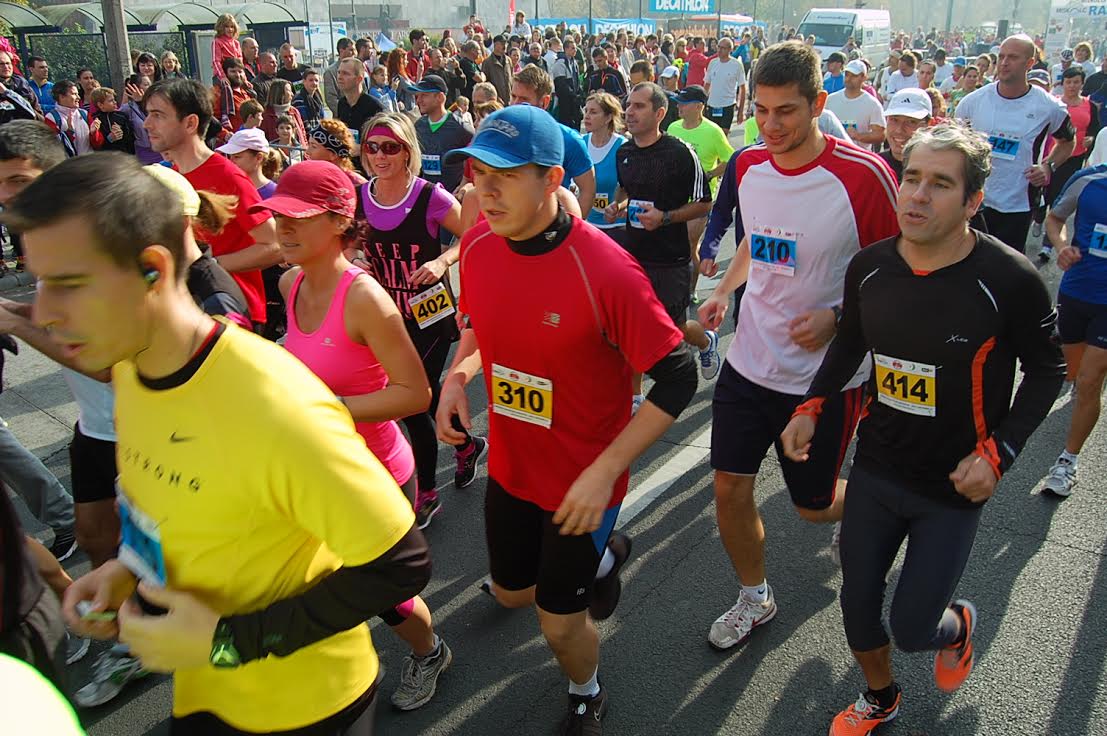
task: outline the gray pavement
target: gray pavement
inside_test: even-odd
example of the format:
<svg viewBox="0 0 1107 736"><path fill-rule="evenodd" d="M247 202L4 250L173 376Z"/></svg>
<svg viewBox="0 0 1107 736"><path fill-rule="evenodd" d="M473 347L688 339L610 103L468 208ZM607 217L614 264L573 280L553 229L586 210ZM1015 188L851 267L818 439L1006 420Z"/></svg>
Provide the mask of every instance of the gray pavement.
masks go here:
<svg viewBox="0 0 1107 736"><path fill-rule="evenodd" d="M767 532L767 566L780 609L777 618L737 651L717 653L705 642L710 623L737 597L737 581L717 535L708 456L711 384L703 381L693 404L663 440L634 465L631 492L619 524L635 538L634 556L624 572L624 594L616 615L599 625L602 638L601 678L611 695L607 734L759 734L787 736L825 733L832 715L856 698L864 683L846 648L837 598L841 574L827 553L830 529L804 524L792 509L775 457L766 458L756 490ZM1100 500L1107 461L1107 433L1101 424L1081 455L1082 481L1076 494L1063 502L1035 490L1062 445L1072 405L1064 394L987 507L971 561L957 594L975 600L980 612L976 671L960 691L949 697L933 687L931 656L895 654L895 666L906 695L899 719L880 732L902 736L1101 735L1107 733L1107 702L1103 674L1107 643L1107 565L1104 560L1107 508ZM533 612L501 610L476 588L486 571L482 514L483 471L471 489L450 489L452 456L444 452L439 474L445 508L428 530L435 561L434 578L424 594L435 615L438 631L454 648L454 667L442 677L437 699L419 711L400 715L386 707L405 653L394 635L378 623L373 632L385 669L377 720L379 734L548 734L563 713L566 683L540 637ZM16 435L68 485L67 445L76 410L55 367L26 347L18 358L9 358L0 410ZM92 736L165 734L172 692L169 677L151 676L129 687L114 703L80 713ZM71 670L76 685L86 678L91 656ZM1042 274L1055 289L1059 272L1049 263ZM475 406L484 398L479 386L471 394ZM74 575L88 568L80 560L70 567ZM730 237L722 256L734 254Z"/></svg>

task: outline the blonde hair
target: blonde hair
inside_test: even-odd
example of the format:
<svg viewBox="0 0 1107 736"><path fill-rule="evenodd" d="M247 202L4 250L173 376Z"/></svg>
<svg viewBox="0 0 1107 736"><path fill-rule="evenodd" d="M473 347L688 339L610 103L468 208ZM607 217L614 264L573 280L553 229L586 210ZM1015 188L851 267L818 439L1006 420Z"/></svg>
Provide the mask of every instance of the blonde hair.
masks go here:
<svg viewBox="0 0 1107 736"><path fill-rule="evenodd" d="M363 125L361 132L361 140L363 144L368 138L371 130L376 127L384 127L391 131L407 149L409 155L407 167L413 176L418 176L421 169L421 150L411 118L407 114L392 112L383 112L374 116ZM362 165L368 171L370 167Z"/></svg>
<svg viewBox="0 0 1107 736"><path fill-rule="evenodd" d="M472 114L474 118L474 122L480 121L495 111L503 109L503 104L498 99L494 99L487 102L478 104L472 106Z"/></svg>
<svg viewBox="0 0 1107 736"><path fill-rule="evenodd" d="M623 109L621 104L615 96L607 92L597 91L588 96L586 103L592 101L596 103L604 113L608 114L611 118L609 125L612 132L619 133L624 130Z"/></svg>
<svg viewBox="0 0 1107 736"><path fill-rule="evenodd" d="M94 89L90 94L90 101L97 105L103 104L105 102L110 98L115 98L116 94L113 89L105 87L99 87Z"/></svg>
<svg viewBox="0 0 1107 736"><path fill-rule="evenodd" d="M175 68L178 72L180 69L180 63L178 58L173 51L167 50L161 55L160 60L161 64L164 66L164 62L168 59L172 59L175 64Z"/></svg>
<svg viewBox="0 0 1107 736"><path fill-rule="evenodd" d="M219 16L215 22L214 29L217 37L224 35L227 28L234 28L236 38L240 32L237 21L234 15L228 13L224 13Z"/></svg>
<svg viewBox="0 0 1107 736"><path fill-rule="evenodd" d="M221 195L205 190L195 190L200 199L200 205L198 213L193 219L207 233L213 235L219 234L227 223L234 217L238 202L238 197L233 195Z"/></svg>

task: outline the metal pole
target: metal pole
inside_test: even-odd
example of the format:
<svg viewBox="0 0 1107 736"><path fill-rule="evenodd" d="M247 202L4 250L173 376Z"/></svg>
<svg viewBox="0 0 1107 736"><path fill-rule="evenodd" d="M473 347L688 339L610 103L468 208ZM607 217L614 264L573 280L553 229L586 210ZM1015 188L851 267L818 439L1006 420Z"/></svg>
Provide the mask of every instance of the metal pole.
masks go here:
<svg viewBox="0 0 1107 736"><path fill-rule="evenodd" d="M593 17L593 4L592 0L589 0L588 5L588 33L592 33ZM586 61L587 64L587 58Z"/></svg>
<svg viewBox="0 0 1107 736"><path fill-rule="evenodd" d="M124 81L130 73L130 51L122 0L102 0L103 28L110 76L114 89L123 89Z"/></svg>
<svg viewBox="0 0 1107 736"><path fill-rule="evenodd" d="M350 6L352 19L351 20L352 27L351 32L356 39L357 29L357 18L356 9L354 4L354 0L350 0Z"/></svg>
<svg viewBox="0 0 1107 736"><path fill-rule="evenodd" d="M949 0L947 7L946 19L945 26L945 30L948 34L952 29L952 22L953 8L954 0Z"/></svg>
<svg viewBox="0 0 1107 736"><path fill-rule="evenodd" d="M311 61L310 65L314 66L314 54L313 41L311 31L310 9L308 0L304 0L305 17L305 21L307 25L307 42L309 57Z"/></svg>

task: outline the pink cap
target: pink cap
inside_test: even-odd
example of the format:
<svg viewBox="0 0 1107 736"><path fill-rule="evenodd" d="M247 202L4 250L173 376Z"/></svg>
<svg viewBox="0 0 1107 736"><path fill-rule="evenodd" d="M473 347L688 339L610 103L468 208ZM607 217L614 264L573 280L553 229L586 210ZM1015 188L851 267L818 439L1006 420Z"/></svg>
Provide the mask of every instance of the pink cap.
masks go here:
<svg viewBox="0 0 1107 736"><path fill-rule="evenodd" d="M307 218L326 212L331 212L348 217L354 217L356 206L356 193L349 176L338 167L330 162L307 160L289 167L281 176L273 196L251 207L250 212L269 210L281 215L297 219Z"/></svg>

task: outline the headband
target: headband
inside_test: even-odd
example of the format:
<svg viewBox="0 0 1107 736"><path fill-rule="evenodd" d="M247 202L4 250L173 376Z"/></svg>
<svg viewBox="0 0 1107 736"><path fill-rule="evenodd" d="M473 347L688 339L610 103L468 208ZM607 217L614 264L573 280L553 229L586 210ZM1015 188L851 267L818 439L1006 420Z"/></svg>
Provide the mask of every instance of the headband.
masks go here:
<svg viewBox="0 0 1107 736"><path fill-rule="evenodd" d="M407 145L393 130L385 126L377 125L367 132L365 137L367 142L369 137L378 136L388 138L406 147Z"/></svg>
<svg viewBox="0 0 1107 736"><path fill-rule="evenodd" d="M350 149L341 138L329 133L321 127L317 127L312 130L309 135L310 138L341 158L348 158L350 155Z"/></svg>

